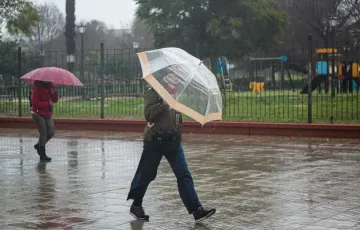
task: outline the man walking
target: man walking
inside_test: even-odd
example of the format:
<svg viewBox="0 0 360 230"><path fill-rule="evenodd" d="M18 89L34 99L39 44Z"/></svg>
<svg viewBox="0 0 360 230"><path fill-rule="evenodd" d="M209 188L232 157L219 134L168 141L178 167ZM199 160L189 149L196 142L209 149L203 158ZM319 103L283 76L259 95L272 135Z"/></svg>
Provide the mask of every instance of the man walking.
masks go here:
<svg viewBox="0 0 360 230"><path fill-rule="evenodd" d="M201 221L215 214L216 210L203 208L199 200L195 190L191 174L189 171L181 143L182 137L182 115L168 106L157 93L154 89L149 89L145 94L145 118L147 122L144 133L144 142L142 155L136 172L131 185L127 200L132 199L133 203L130 209L130 214L138 220L149 220L149 216L145 214L144 210L142 206L143 198L149 185L156 177L158 167L163 155L167 159L177 179L178 189L181 198L188 212L193 215L196 221ZM174 86L169 86L168 92L172 95L176 94L176 90Z"/></svg>

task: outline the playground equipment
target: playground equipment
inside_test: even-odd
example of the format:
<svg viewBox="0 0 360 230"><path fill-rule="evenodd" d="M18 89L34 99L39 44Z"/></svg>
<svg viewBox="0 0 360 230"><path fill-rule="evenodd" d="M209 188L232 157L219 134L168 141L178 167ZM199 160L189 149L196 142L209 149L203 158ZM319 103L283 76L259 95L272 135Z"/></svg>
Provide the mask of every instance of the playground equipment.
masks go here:
<svg viewBox="0 0 360 230"><path fill-rule="evenodd" d="M312 91L319 87L319 92L321 92L321 84L325 82L325 91L327 94L330 84L330 79L332 75L332 61L325 61L323 55L325 54L330 55L334 55L334 73L336 78L337 84L336 84L338 92L346 92L347 90L351 91L356 88L359 84L359 75L360 71L358 63L352 61L348 62L340 62L341 54L339 54L337 49L332 50L331 48L326 49L322 48L316 50L320 60L316 64L316 76L312 80ZM306 85L301 92L301 94L308 94L308 85Z"/></svg>
<svg viewBox="0 0 360 230"><path fill-rule="evenodd" d="M219 83L222 81L222 82L223 83L218 85L222 85L221 89L222 88L226 89L224 90L227 91L231 91L232 87L232 84L230 79L229 78L229 70L230 66L229 63L226 58L223 58L222 61L220 57L219 57L216 63L216 75L218 82Z"/></svg>
<svg viewBox="0 0 360 230"><path fill-rule="evenodd" d="M252 93L253 92L262 92L266 91L264 89L264 84L266 83L262 82L250 82L249 87Z"/></svg>
<svg viewBox="0 0 360 230"><path fill-rule="evenodd" d="M280 71L280 80L279 89L284 89L285 88L284 84L285 80L285 71L287 74L287 76L290 82L290 87L295 90L292 79L291 75L290 70L291 69L299 70L299 72L304 72L303 68L289 61L287 56L282 56L278 57L274 57L254 58L249 58L250 63L249 78L250 82L249 87L252 92L264 91L264 86L266 79L259 75L259 70L263 71L264 67L271 67L271 85L274 89L276 85L276 72ZM258 68L258 62L260 67ZM261 85L257 85L258 82ZM278 68L280 65L280 69Z"/></svg>

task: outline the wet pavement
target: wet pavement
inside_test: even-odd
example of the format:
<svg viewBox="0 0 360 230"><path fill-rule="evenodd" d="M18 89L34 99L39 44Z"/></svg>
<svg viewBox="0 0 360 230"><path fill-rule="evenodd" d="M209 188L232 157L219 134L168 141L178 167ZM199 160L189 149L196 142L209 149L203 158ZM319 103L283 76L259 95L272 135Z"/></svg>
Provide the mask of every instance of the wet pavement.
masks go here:
<svg viewBox="0 0 360 230"><path fill-rule="evenodd" d="M204 206L217 207L217 213L202 224L196 225L192 217L188 215L179 197L175 178L167 162L163 159L158 171L157 179L150 186L144 202L144 208L150 216L150 222L143 223L134 221L128 213L131 201L125 201L128 189L139 160L142 148L141 133L72 132L68 131L58 131L55 138L48 143L48 151L53 160L50 164L40 163L33 147L37 134L34 130L16 130L0 129L0 229L194 229L360 229L360 140L320 139L272 137L227 136L205 135L184 135L184 149L198 194Z"/></svg>

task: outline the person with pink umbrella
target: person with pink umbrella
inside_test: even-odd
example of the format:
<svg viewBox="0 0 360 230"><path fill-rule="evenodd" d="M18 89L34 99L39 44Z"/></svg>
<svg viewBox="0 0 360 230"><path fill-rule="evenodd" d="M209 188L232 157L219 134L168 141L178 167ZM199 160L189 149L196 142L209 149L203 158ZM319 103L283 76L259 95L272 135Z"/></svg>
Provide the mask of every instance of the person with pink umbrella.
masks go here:
<svg viewBox="0 0 360 230"><path fill-rule="evenodd" d="M57 67L42 67L34 70L26 74L19 79L29 83L35 83L30 97L31 114L40 134L39 141L34 147L37 151L41 161L51 161L51 158L47 156L45 145L54 135L55 129L52 117L53 113L53 104L58 103L58 94L55 89L55 85L70 86L84 86L75 75L68 71Z"/></svg>
<svg viewBox="0 0 360 230"><path fill-rule="evenodd" d="M38 129L40 135L38 143L34 147L37 151L41 161L51 161L51 158L47 156L45 146L48 141L54 136L55 130L54 126L54 122L52 118L53 112L53 104L58 102L58 95L53 84L49 82L39 81L35 81L33 89L31 95L31 111L32 117Z"/></svg>

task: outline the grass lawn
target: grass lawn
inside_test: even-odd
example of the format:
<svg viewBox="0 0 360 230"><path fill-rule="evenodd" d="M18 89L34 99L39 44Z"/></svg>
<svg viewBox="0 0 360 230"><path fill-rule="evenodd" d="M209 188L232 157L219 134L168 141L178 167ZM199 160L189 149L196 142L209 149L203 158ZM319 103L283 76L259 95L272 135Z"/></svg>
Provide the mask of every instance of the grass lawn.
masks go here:
<svg viewBox="0 0 360 230"><path fill-rule="evenodd" d="M223 112L224 120L253 121L288 122L307 122L308 116L308 95L301 95L298 91L292 92L294 91L269 91L258 93L252 93L248 92L240 93L229 93L227 96L227 104ZM360 95L355 94L337 94L335 98L331 98L330 94L319 94L314 91L312 99L312 110L313 122L330 123L330 118L332 115L334 123L360 123Z"/></svg>
<svg viewBox="0 0 360 230"><path fill-rule="evenodd" d="M223 120L234 121L253 121L276 122L307 122L308 110L308 95L301 95L299 90L294 92L289 90L283 91L268 91L257 93L246 92L236 93L227 93L226 98L226 105L223 112ZM334 123L360 123L360 96L355 92L352 94L337 94L335 98L331 98L330 94L319 94L314 90L312 107L313 113L313 122L324 123L330 123L330 118L332 115ZM59 103L55 105L54 109L56 117L91 118L100 118L101 110L101 100L66 100L60 99ZM105 100L104 109L105 118L132 118L143 119L143 113L144 109L143 102L143 98L127 97L121 98L108 98ZM18 116L18 100L0 99L0 116ZM29 108L29 103L27 98L23 98L22 107L23 115L26 116L30 115Z"/></svg>

